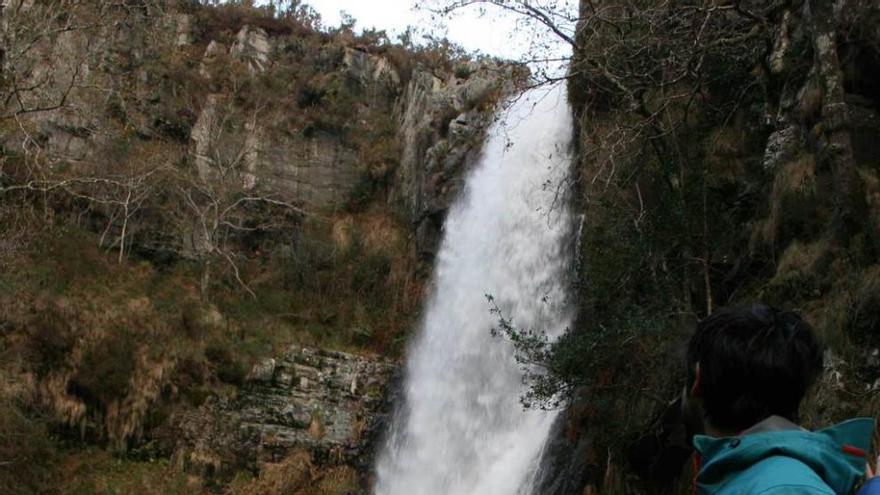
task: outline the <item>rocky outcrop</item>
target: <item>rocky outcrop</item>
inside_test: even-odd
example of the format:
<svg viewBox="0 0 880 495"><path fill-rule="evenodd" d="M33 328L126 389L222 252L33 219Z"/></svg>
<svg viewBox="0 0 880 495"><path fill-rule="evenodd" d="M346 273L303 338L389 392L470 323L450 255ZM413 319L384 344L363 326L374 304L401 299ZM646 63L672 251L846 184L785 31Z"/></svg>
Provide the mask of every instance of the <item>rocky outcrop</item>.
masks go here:
<svg viewBox="0 0 880 495"><path fill-rule="evenodd" d="M264 30L257 28L253 28L246 25L237 33L235 41L230 49L230 54L233 58L241 60L247 65L248 69L251 73L257 73L265 71L269 65L270 59L271 45L267 34Z"/></svg>
<svg viewBox="0 0 880 495"><path fill-rule="evenodd" d="M310 452L316 464L347 464L363 468L369 465L370 451L387 412L386 391L398 368L392 361L331 351L294 347L278 359L267 359L254 366L244 387L233 397L217 397L209 400L199 410L188 412L177 420L178 442L175 458L189 471L198 473L207 478L224 478L241 469L257 472L262 464L279 462L289 453L297 450Z"/></svg>
<svg viewBox="0 0 880 495"><path fill-rule="evenodd" d="M445 81L427 71L415 72L398 105L400 120L401 161L396 174L394 198L400 204L415 227L418 252L423 259L432 259L438 246L443 219L451 201L462 187L465 168L479 155L484 135L492 121L498 102L509 92L515 79L513 67L494 64L475 64L467 68L465 77L451 76Z"/></svg>
<svg viewBox="0 0 880 495"><path fill-rule="evenodd" d="M191 133L192 147L191 151L202 180L210 180L211 170L233 168L241 172L243 188L319 210L335 210L344 207L350 199L352 192L366 178L357 147L345 133L305 126L299 129L291 129L282 123L289 119L288 110L280 107L265 106L259 109L246 109L236 101L235 95L216 93L209 95ZM385 59L346 48L340 66L335 68L350 96L363 99L372 107L391 110L398 88L399 76ZM272 63L273 43L264 30L243 26L228 51L228 56L243 63L252 77L265 72ZM222 79L229 67L217 63L226 53L222 45L212 40L200 65L200 73L209 80ZM351 108L351 118L358 118L360 107Z"/></svg>
<svg viewBox="0 0 880 495"><path fill-rule="evenodd" d="M311 208L331 210L343 207L349 199L352 191L363 177L356 150L337 135L325 132L316 132L308 137L298 133L279 132L272 124L282 117L277 115L249 116L235 106L227 95L213 94L208 96L204 106L192 130L191 138L192 142L191 153L202 181L213 181L218 170L233 168L239 172L243 190L259 192L282 200L306 205Z"/></svg>

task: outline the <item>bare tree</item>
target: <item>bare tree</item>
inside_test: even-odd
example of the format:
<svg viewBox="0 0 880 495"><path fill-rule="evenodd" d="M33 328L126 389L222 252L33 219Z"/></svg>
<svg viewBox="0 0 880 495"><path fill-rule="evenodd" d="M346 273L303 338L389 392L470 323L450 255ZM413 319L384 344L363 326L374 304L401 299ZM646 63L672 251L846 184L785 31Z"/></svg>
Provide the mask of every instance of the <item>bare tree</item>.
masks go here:
<svg viewBox="0 0 880 495"><path fill-rule="evenodd" d="M97 2L58 0L46 2L31 2L24 0L8 0L3 7L0 34L3 46L2 59L2 76L0 80L0 120L16 118L26 114L56 110L65 106L72 92L81 81L81 70L87 59L91 56L96 32L105 25L114 6L114 2ZM53 64L47 64L47 60L52 60Z"/></svg>
<svg viewBox="0 0 880 495"><path fill-rule="evenodd" d="M155 190L155 177L167 168L165 164L158 164L148 168L137 168L131 165L124 167L125 171L101 175L79 175L67 178L35 179L22 184L0 188L0 194L8 195L16 192L27 191L45 193L61 193L86 202L89 208L100 206L109 210L106 226L100 238L100 245L104 245L109 232L115 227L118 229L115 242L110 245L118 250L117 261L121 264L124 259L129 228L131 220L140 210Z"/></svg>
<svg viewBox="0 0 880 495"><path fill-rule="evenodd" d="M242 277L237 260L240 256L234 241L236 236L273 230L285 226L285 216L291 214L302 216L311 214L301 206L276 196L260 192L252 173L258 159L258 140L256 124L261 109L253 109L243 137L233 123L233 112L216 100L212 100L193 132L199 137L195 152L195 167L177 170L176 189L183 207L175 213L180 231L189 233L190 247L193 255L202 261L202 292L206 293L210 280L212 262L220 259L231 269L236 280L249 295L256 296ZM268 211L256 211L261 208Z"/></svg>
<svg viewBox="0 0 880 495"><path fill-rule="evenodd" d="M531 69L534 84L543 84L559 82L566 78L566 68L577 45L576 34L576 25L578 21L577 0L418 0L417 7L431 12L443 18L450 18L460 11L474 11L488 19L495 15L511 15L516 26L516 37L513 41L524 44L527 36L528 42L526 50L517 61L526 65Z"/></svg>

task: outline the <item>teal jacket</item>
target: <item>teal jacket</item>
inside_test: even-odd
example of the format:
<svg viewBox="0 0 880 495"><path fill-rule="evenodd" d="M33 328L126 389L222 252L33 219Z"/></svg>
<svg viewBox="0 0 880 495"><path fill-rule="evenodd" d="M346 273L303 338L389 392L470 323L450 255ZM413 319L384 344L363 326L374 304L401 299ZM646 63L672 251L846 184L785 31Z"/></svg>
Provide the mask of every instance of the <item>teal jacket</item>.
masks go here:
<svg viewBox="0 0 880 495"><path fill-rule="evenodd" d="M700 435L694 438L699 468L695 482L698 495L849 495L864 475L874 422L871 418L852 419L827 429L814 432L805 430L783 418L774 416L763 421L736 437L716 438Z"/></svg>

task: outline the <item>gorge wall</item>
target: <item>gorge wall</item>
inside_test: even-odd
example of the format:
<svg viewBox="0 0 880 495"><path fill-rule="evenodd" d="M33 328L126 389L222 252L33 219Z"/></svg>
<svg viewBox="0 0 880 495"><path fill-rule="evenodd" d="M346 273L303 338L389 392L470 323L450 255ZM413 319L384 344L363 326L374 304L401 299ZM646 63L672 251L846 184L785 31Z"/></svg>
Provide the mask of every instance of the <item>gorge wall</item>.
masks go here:
<svg viewBox="0 0 880 495"><path fill-rule="evenodd" d="M0 466L0 491L14 493L131 491L164 494L230 490L236 493L346 493L362 489L368 481L370 450L384 416L396 359L419 310L426 276L435 254L445 213L461 184L461 176L478 153L497 102L523 78L523 69L487 59L471 60L441 41L423 46L389 41L382 33L355 34L351 26L322 31L305 7L282 12L235 3L209 7L195 2L34 2L9 0L2 3L2 76L0 82L0 311L3 386L0 392L0 450L18 460ZM129 474L117 477L102 459L112 454Z"/></svg>
<svg viewBox="0 0 880 495"><path fill-rule="evenodd" d="M876 69L880 56L880 12L875 1L843 0L834 2L793 0L780 2L746 1L715 11L702 4L659 5L633 10L624 2L581 2L577 46L568 84L578 118L578 189L585 220L581 241L580 319L572 334L556 352L554 364L574 387L573 400L548 447L540 493L688 493L689 431L677 416L676 397L684 384L683 351L695 321L719 307L762 302L800 312L815 328L828 347L825 375L802 409L802 421L810 427L825 425L858 414L876 416L879 410L877 377L878 317L878 179L880 160L880 74Z"/></svg>
<svg viewBox="0 0 880 495"><path fill-rule="evenodd" d="M316 212L338 212L378 198L396 203L427 243L423 251L430 256L430 239L436 235L423 221L441 217L455 188L453 177L478 146L500 93L511 84L516 69L492 62L454 62L437 53L433 61L384 40L356 39L351 31L321 34L293 19L278 20L239 8L203 8L186 4L148 3L122 12L109 7L79 6L66 17L29 3L10 2L6 9L6 39L22 53L8 50L10 88L2 143L7 153L37 152L55 168L68 168L66 178L98 173L94 162L119 161L111 171L120 175L128 157L118 153L158 145L149 150L151 160L192 168L198 180L209 184L228 180L225 172L234 172L234 187L254 196L265 196ZM68 24L60 35L41 31L40 17ZM102 21L80 27L70 23L83 22L91 15ZM183 250L199 243L191 240L175 249Z"/></svg>

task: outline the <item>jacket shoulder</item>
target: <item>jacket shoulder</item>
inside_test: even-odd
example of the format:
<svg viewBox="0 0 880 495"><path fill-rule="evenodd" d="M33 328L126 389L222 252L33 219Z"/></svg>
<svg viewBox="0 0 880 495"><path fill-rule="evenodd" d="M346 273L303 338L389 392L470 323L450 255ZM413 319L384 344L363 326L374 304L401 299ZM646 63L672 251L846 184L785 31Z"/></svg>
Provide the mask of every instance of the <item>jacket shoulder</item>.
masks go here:
<svg viewBox="0 0 880 495"><path fill-rule="evenodd" d="M726 483L718 495L741 495L745 494L754 495L837 495L809 466L799 460L784 456L772 456L764 459L738 474Z"/></svg>

